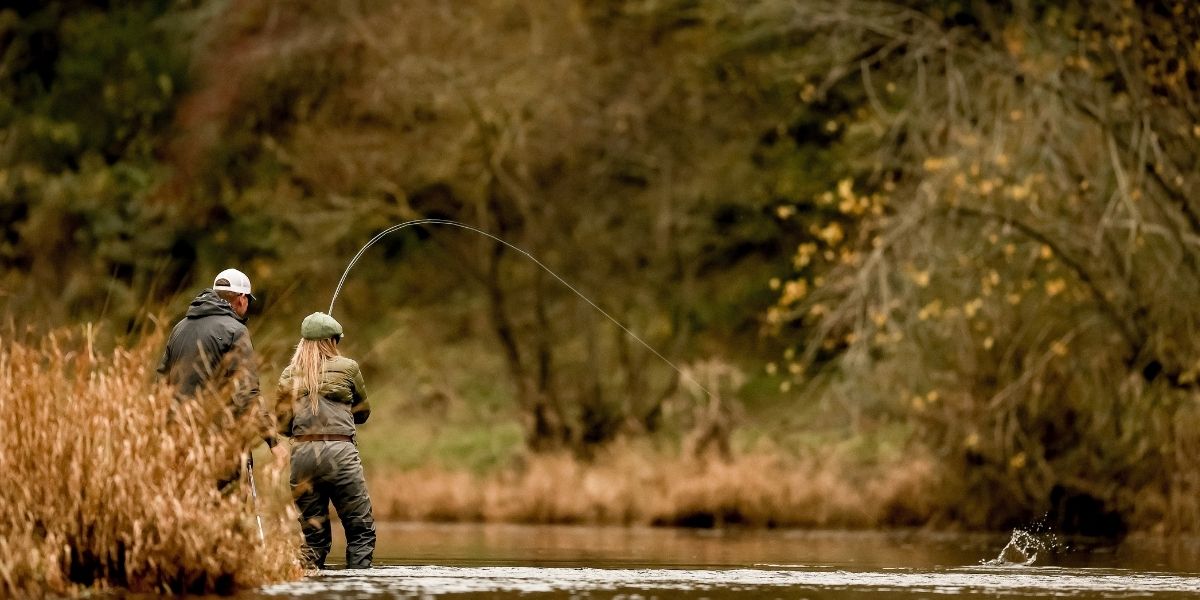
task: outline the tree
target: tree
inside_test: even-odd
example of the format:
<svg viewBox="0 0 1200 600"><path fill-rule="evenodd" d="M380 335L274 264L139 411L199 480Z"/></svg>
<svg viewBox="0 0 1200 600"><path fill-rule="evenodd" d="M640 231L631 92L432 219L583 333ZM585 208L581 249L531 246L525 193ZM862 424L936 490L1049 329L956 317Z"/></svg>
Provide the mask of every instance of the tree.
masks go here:
<svg viewBox="0 0 1200 600"><path fill-rule="evenodd" d="M1190 333L1197 315L1197 169L1200 152L1197 8L1187 3L1013 4L848 2L842 3L761 2L751 17L759 34L746 52L766 51L795 60L806 73L825 73L813 97L848 87L864 99L847 116L848 144L876 148L835 196L852 212L863 206L850 250L821 235L797 255L796 265L827 250L845 255L844 265L821 286L801 275L788 284L818 288L799 303L785 294L778 306L781 331L811 332L803 357L810 366L825 352L836 352L836 371L855 378L880 377L903 390L893 405L919 426L920 438L951 460L948 517L990 527L1016 525L1047 511L1061 524L1093 532L1116 532L1130 523L1195 529L1197 472L1181 458L1197 440L1177 424L1196 417L1192 393L1200 350Z"/></svg>
<svg viewBox="0 0 1200 600"><path fill-rule="evenodd" d="M781 161L764 164L756 154L763 131L771 131L794 105L731 86L745 75L714 70L708 58L724 51L725 39L696 8L638 2L576 3L554 6L529 0L486 5L408 4L310 5L300 14L273 18L269 3L241 5L246 17L225 47L268 47L243 81L225 116L223 146L213 150L219 168L203 174L197 184L205 196L231 192L242 206L300 206L278 216L287 223L260 237L297 250L290 258L310 269L335 273L360 241L393 223L417 217L449 218L479 227L532 253L669 357L697 355L696 334L753 323L742 297L713 294L745 283L735 275L742 261L778 251L774 196L755 181L782 171ZM661 427L665 403L678 395L677 374L532 263L499 243L453 230L426 230L385 243L383 252L363 258L341 306L350 314L395 298L409 304L440 303L452 292L483 310L520 408L529 448L571 448L585 452L620 435L645 433ZM728 305L732 326L706 314Z"/></svg>
<svg viewBox="0 0 1200 600"><path fill-rule="evenodd" d="M146 202L162 169L155 157L172 120L175 100L186 90L187 57L179 48L191 33L190 23L169 13L169 2L126 3L106 10L83 2L59 1L39 3L20 2L0 11L0 216L5 231L0 241L0 270L5 294L14 307L37 307L29 312L43 318L103 313L122 324L135 317L148 291L180 273L183 249L174 245L181 227Z"/></svg>

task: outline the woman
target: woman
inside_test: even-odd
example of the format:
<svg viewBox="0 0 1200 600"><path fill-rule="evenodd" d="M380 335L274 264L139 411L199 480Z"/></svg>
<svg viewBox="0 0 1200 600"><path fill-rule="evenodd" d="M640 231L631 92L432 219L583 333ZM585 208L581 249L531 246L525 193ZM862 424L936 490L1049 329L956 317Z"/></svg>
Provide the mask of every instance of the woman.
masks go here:
<svg viewBox="0 0 1200 600"><path fill-rule="evenodd" d="M328 508L331 500L344 527L347 541L346 564L348 568L367 568L371 567L376 537L371 505L355 440L355 425L366 423L370 413L364 382L356 362L339 354L338 347L343 331L341 325L329 315L317 312L305 318L301 325L301 338L289 365L280 376L276 406L280 434L293 438L290 482L306 543L305 558L312 568L322 569L332 543Z"/></svg>

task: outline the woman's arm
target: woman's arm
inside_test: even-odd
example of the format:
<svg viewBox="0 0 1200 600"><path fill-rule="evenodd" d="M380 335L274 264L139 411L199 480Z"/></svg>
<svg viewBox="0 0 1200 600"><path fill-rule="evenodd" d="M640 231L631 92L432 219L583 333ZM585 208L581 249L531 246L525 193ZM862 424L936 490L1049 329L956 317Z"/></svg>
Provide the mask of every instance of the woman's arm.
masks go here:
<svg viewBox="0 0 1200 600"><path fill-rule="evenodd" d="M274 413L276 418L276 426L279 434L290 437L292 431L294 416L294 410L293 405L294 395L292 379L289 372L285 370L278 382L275 399Z"/></svg>
<svg viewBox="0 0 1200 600"><path fill-rule="evenodd" d="M352 397L351 408L353 417L355 424L364 424L368 419L371 412L371 408L367 398L366 386L360 370L356 366L353 370L353 375L351 381L351 389Z"/></svg>

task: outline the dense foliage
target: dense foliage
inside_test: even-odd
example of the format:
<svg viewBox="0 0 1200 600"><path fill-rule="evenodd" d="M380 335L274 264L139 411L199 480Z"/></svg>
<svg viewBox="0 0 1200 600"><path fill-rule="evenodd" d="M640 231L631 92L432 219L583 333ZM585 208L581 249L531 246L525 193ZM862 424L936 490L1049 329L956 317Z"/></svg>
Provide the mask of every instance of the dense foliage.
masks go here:
<svg viewBox="0 0 1200 600"><path fill-rule="evenodd" d="M846 118L847 142L871 148L861 165L829 198L859 223L859 237L821 236L795 255L796 270L772 316L782 331L804 332L800 364L812 363L821 351L837 351L839 378L881 382L885 388L868 385L917 425L922 441L945 455L959 502L953 519L993 527L1027 519L1029 507L1038 507L1064 526L1099 533L1120 532L1127 520L1193 530L1200 522L1194 501L1200 480L1188 457L1200 440L1195 434L1196 324L1198 207L1195 203L1200 162L1200 55L1197 6L1181 2L1147 4L1107 2L1096 4L1015 3L1011 6L930 3L915 8L863 3L849 13L795 3L773 3L757 21L765 39L777 40L798 60L829 70L823 89L849 88L867 100ZM801 34L839 41L843 55L812 55L809 45L789 43ZM823 256L840 263L823 287L805 266ZM786 291L807 286L821 288L810 297Z"/></svg>

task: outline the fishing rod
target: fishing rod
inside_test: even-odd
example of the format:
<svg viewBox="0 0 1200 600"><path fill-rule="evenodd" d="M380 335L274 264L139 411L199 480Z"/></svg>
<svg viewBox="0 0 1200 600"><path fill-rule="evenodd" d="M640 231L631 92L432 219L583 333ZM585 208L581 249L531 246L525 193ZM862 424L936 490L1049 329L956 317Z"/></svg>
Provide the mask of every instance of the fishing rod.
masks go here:
<svg viewBox="0 0 1200 600"><path fill-rule="evenodd" d="M481 229L454 220L431 218L422 218L407 221L390 226L377 234L364 244L349 262L343 272L331 299L328 314L332 316L335 303L352 268L370 247L383 238L392 233L409 227L423 225L438 225L454 227L473 232L491 239L526 257L618 327L626 334L635 340L670 367L682 377L692 382L710 398L714 397L710 391L692 376L677 366L640 337L560 276L527 251L499 237Z"/></svg>
<svg viewBox="0 0 1200 600"><path fill-rule="evenodd" d="M253 465L253 458L247 454L247 477L249 481L253 508L254 509L260 543L265 544L265 536L261 516L258 509L258 498L254 476Z"/></svg>

